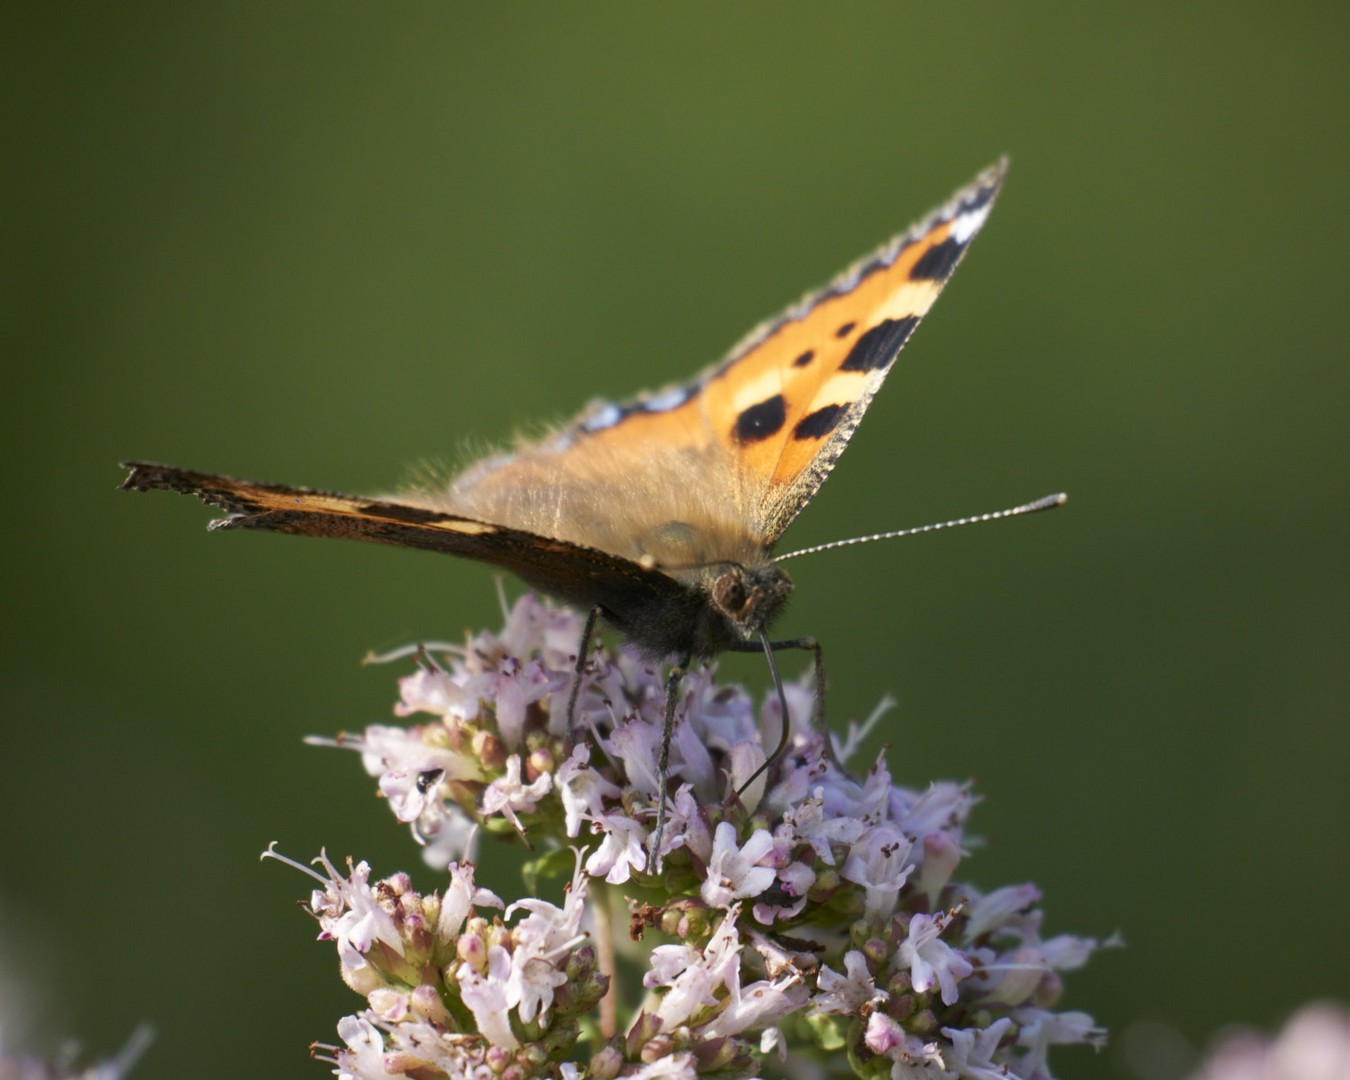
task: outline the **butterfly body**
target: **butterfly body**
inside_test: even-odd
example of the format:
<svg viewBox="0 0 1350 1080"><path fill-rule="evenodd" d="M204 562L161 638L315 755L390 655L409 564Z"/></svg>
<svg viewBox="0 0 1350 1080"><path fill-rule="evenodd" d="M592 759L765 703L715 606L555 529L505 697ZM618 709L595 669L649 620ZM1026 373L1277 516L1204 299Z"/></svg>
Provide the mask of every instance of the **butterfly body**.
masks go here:
<svg viewBox="0 0 1350 1080"><path fill-rule="evenodd" d="M596 402L575 421L547 437L479 462L449 481L389 498L365 498L241 480L132 461L125 489L191 493L228 512L215 526L358 539L456 554L502 567L549 595L599 612L651 660L705 658L761 640L793 588L773 559L772 547L827 477L910 334L929 308L989 212L1006 168L1001 161L935 212L747 336L727 357L692 380L624 403Z"/></svg>

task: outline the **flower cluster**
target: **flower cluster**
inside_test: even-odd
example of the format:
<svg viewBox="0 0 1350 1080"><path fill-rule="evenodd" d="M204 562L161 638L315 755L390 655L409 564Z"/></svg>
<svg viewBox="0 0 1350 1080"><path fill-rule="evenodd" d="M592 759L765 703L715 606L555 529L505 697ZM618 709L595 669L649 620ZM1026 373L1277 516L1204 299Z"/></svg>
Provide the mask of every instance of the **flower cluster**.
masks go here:
<svg viewBox="0 0 1350 1080"><path fill-rule="evenodd" d="M321 1046L345 1077L474 1077L484 1080L536 1076L547 1063L567 1058L580 1032L580 1019L596 1007L609 982L597 969L596 952L580 929L586 882L577 874L562 908L534 899L506 907L494 893L475 885L473 864L450 864L450 883L444 894L419 895L402 873L371 885L367 863L349 865L345 877L322 855L323 875L306 870L323 886L314 891L308 908L320 924L320 939L336 941L344 982L367 998L368 1007L361 1015L346 1017L337 1028L347 1048ZM519 910L529 913L510 927L506 924ZM479 912L480 907L502 912L490 919Z"/></svg>
<svg viewBox="0 0 1350 1080"><path fill-rule="evenodd" d="M1273 1041L1250 1029L1230 1031L1221 1038L1192 1080L1346 1080L1350 1075L1350 1011L1341 1005L1323 1002L1305 1006L1292 1017Z"/></svg>
<svg viewBox="0 0 1350 1080"><path fill-rule="evenodd" d="M985 892L955 881L973 798L967 786L940 782L919 793L893 784L883 758L856 777L839 764L865 733L855 730L836 755L809 725L813 694L807 681L787 685L787 718L775 693L758 710L743 688L716 684L711 671L690 672L682 686L670 755L666 828L655 848L664 687L660 671L624 652L598 651L583 673L571 742L566 714L582 620L526 594L509 610L504 631L417 650L418 669L401 681L397 715L429 718L410 728L378 726L336 742L359 750L398 819L412 825L430 863L451 872L446 896L418 896L402 874L370 886L365 863L342 876L330 865L311 905L325 936L337 942L346 982L367 997L368 1009L338 1025L346 1048L329 1048L341 1077L545 1077L556 1080L757 1076L766 1053L812 1058L824 1073L875 1078L1048 1078L1051 1045L1101 1042L1105 1034L1083 1012L1057 1012L1062 973L1084 964L1101 941L1041 934L1040 892L1028 883ZM500 900L476 886L465 855L476 824L488 833L523 840L537 853L531 872L540 877L574 867L563 907L523 900L488 920L477 908L503 908ZM641 965L643 994L605 990L622 972L615 953ZM747 788L785 722L790 725L790 751ZM611 932L611 913L625 902L630 942Z"/></svg>

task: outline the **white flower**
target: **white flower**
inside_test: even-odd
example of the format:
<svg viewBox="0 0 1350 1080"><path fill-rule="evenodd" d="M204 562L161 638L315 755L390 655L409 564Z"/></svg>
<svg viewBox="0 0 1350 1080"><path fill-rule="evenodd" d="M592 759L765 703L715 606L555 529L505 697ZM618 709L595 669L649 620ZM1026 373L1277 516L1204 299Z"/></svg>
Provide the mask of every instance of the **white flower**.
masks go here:
<svg viewBox="0 0 1350 1080"><path fill-rule="evenodd" d="M716 1038L759 1029L769 1025L774 1025L803 1006L810 994L796 973L775 981L761 980L742 987L738 979L729 984L730 996L726 1005L699 1030L703 1038Z"/></svg>
<svg viewBox="0 0 1350 1080"><path fill-rule="evenodd" d="M963 855L962 847L953 836L946 832L939 831L926 834L922 840L922 858L917 885L918 889L925 897L930 907L935 906L941 892L945 888Z"/></svg>
<svg viewBox="0 0 1350 1080"><path fill-rule="evenodd" d="M618 725L605 745L606 752L621 765L628 785L645 796L654 798L660 789L658 761L661 738L661 729L659 725L635 718Z"/></svg>
<svg viewBox="0 0 1350 1080"><path fill-rule="evenodd" d="M835 865L834 845L851 846L863 833L867 827L860 819L849 816L826 816L824 812L824 789L818 786L813 791L811 797L784 811L783 822L775 832L787 835L791 842L809 844L819 859L827 865Z"/></svg>
<svg viewBox="0 0 1350 1080"><path fill-rule="evenodd" d="M950 1005L956 1001L958 994L956 982L972 973L973 967L961 954L939 939L939 935L951 919L945 912L934 915L916 914L911 918L907 939L898 947L897 962L901 968L909 968L914 989L922 993L930 989L936 982L940 987L943 1004Z"/></svg>
<svg viewBox="0 0 1350 1080"><path fill-rule="evenodd" d="M585 864L586 872L592 876L603 876L609 884L621 884L628 881L634 869L641 871L646 868L647 856L646 847L647 833L636 821L622 813L608 815L601 815L591 818L592 832L603 834L604 838L597 850L590 855Z"/></svg>
<svg viewBox="0 0 1350 1080"><path fill-rule="evenodd" d="M1019 1072L1029 1077L1050 1076L1046 1058L1049 1045L1087 1043L1099 1048L1104 1045L1107 1033L1105 1029L1096 1027L1091 1016L1082 1012L1053 1013L1045 1010L1029 1007L1016 1010L1013 1015L1020 1028L1017 1041L1017 1046L1028 1048L1018 1065ZM1296 1075L1307 1077L1305 1072ZM1345 1063L1350 1066L1350 1056Z"/></svg>
<svg viewBox="0 0 1350 1080"><path fill-rule="evenodd" d="M459 721L470 721L476 719L480 710L480 700L484 696L477 685L465 685L465 680L439 668L429 670L420 667L415 673L399 680L401 701L393 707L396 716L408 716L417 712L424 712Z"/></svg>
<svg viewBox="0 0 1350 1080"><path fill-rule="evenodd" d="M783 689L788 708L788 720L791 741L800 738L800 733L808 732L815 708L815 687L812 669L808 668L800 679L783 682ZM760 711L758 728L764 735L760 742L770 749L777 746L782 736L782 708L777 694L768 694Z"/></svg>
<svg viewBox="0 0 1350 1080"><path fill-rule="evenodd" d="M339 1067L337 1074L340 1080L388 1080L389 1075L385 1072L383 1059L384 1041L380 1031L368 1021L359 1016L346 1016L339 1021L337 1027L338 1036L347 1044L348 1050L338 1050L337 1060Z"/></svg>
<svg viewBox="0 0 1350 1080"><path fill-rule="evenodd" d="M383 1078L389 1075L422 1077L433 1071L462 1080L494 1080L494 1075L484 1062L486 1049L483 1038L476 1034L470 1035L449 1032L441 1025L410 1017L406 1021L386 1026L386 1045L382 1072L375 1075Z"/></svg>
<svg viewBox="0 0 1350 1080"><path fill-rule="evenodd" d="M840 871L841 877L864 887L865 902L864 919L874 922L887 918L894 912L900 891L914 867L909 858L913 841L890 825L878 825L868 830L853 843Z"/></svg>
<svg viewBox="0 0 1350 1080"><path fill-rule="evenodd" d="M512 975L512 958L506 949L498 944L488 949L488 973L484 977L469 963L461 964L456 974L463 1002L472 1012L479 1031L494 1046L514 1050L520 1045L510 1025L509 1012L511 1004L508 994L508 985Z"/></svg>
<svg viewBox="0 0 1350 1080"><path fill-rule="evenodd" d="M425 813L429 805L440 802L439 785L445 775L444 770L426 761L417 761L385 772L379 779L379 790L388 800L397 820L404 823L416 821Z"/></svg>
<svg viewBox="0 0 1350 1080"><path fill-rule="evenodd" d="M505 659L498 670L490 678L488 696L494 700L494 713L499 733L508 748L518 748L523 737L527 709L530 704L561 688L564 681L552 678L538 660L523 662L513 656Z"/></svg>
<svg viewBox="0 0 1350 1080"><path fill-rule="evenodd" d="M699 724L686 714L687 722L676 724L672 736L672 771L684 781L692 785L702 799L713 800L719 797L719 775L714 763L712 753Z"/></svg>
<svg viewBox="0 0 1350 1080"><path fill-rule="evenodd" d="M826 815L833 817L852 817L860 819L866 824L875 824L888 819L888 809L895 798L890 774L882 751L864 777L861 786L849 779L830 774L822 788Z"/></svg>
<svg viewBox="0 0 1350 1080"><path fill-rule="evenodd" d="M495 780L485 789L481 803L481 813L486 816L499 812L520 832L524 831L516 813L532 813L538 801L548 794L552 786L552 773L543 772L529 786L522 782L522 768L519 756L512 754L505 763L505 775Z"/></svg>
<svg viewBox="0 0 1350 1080"><path fill-rule="evenodd" d="M736 900L760 895L773 884L776 875L773 867L761 865L762 860L775 851L775 840L767 830L756 830L743 846L738 846L736 827L725 821L719 823L714 834L713 851L701 892L704 901L713 907L728 907Z"/></svg>
<svg viewBox="0 0 1350 1080"><path fill-rule="evenodd" d="M1009 1073L1005 1064L993 1064L992 1058L998 1049L999 1041L1013 1023L1012 1018L1004 1017L982 1029L978 1028L957 1029L943 1028L941 1032L951 1040L952 1046L945 1056L947 1069L966 1080L1008 1080Z"/></svg>
<svg viewBox="0 0 1350 1080"><path fill-rule="evenodd" d="M662 856L666 855L680 847L687 847L705 866L712 856L713 843L706 812L694 795L690 785L684 783L675 793L669 807L665 832L662 839Z"/></svg>
<svg viewBox="0 0 1350 1080"><path fill-rule="evenodd" d="M771 939L756 931L751 931L748 935L751 944L761 957L770 976L776 978L785 973L801 974L803 969L809 969L816 965L816 954L810 951L789 949L779 941Z"/></svg>
<svg viewBox="0 0 1350 1080"><path fill-rule="evenodd" d="M708 669L688 673L682 686L672 745L662 851L651 852L665 694L662 669L634 654L598 647L585 666L576 711L578 743L566 760L558 760L582 619L526 596L510 609L505 631L434 648L440 667L420 648L422 670L402 682L399 714L430 713L437 719L410 731L380 727L335 742L360 748L388 803L450 873L434 928L424 921L437 908L413 892L405 874L370 887L364 863L343 880L331 868L313 902L325 936L336 938L349 985L369 995L367 1011L342 1025L350 1049L331 1051L353 1080L396 1075L496 1080L534 1069L541 1048L562 1080L580 1080L587 1066L561 1062L602 992L601 949L586 946L589 877L642 884L630 911L634 933L655 925L690 937L650 951L646 1001L625 1001L639 1021L598 1054L592 1067L615 1080L696 1080L701 1070L745 1070L751 1053L783 1050L785 1034L832 1039L854 1017L878 1080L1048 1080L1047 1048L1066 1042L1099 1042L1103 1034L1084 1013L1050 1013L1061 971L1080 965L1102 942L1066 934L1043 941L1035 886L1016 886L986 894L955 883L972 796L967 785L937 783L921 794L894 785L883 757L859 780L839 769L821 735L803 727L814 703L810 672L788 689L794 749L745 792L738 791L774 742L780 704L772 692L760 704L738 687L718 684ZM489 922L475 915L502 900L477 886L464 854L469 823L479 815L501 814L519 829L523 817L550 847L589 830L599 846L582 855L562 905L526 898ZM920 1036L886 1013L889 992L902 985L922 1013ZM644 872L653 857L669 856L670 881ZM537 1046L523 1047L512 1025L529 1031ZM822 1023L785 1021L807 1008ZM967 907L946 911L954 897L972 897Z"/></svg>
<svg viewBox="0 0 1350 1080"><path fill-rule="evenodd" d="M660 1000L656 1011L666 1031L687 1023L699 1013L719 1003L714 991L739 985L741 948L736 927L739 911L738 905L726 915L702 950L682 945L659 946L653 950L649 969L642 981L647 988L668 987L667 993Z"/></svg>
<svg viewBox="0 0 1350 1080"><path fill-rule="evenodd" d="M876 1054L888 1057L892 1061L891 1080L943 1080L952 1076L946 1069L940 1048L936 1042L924 1043L919 1037L909 1034L892 1018L879 1010L869 1016L864 1032L864 1044Z"/></svg>
<svg viewBox="0 0 1350 1080"><path fill-rule="evenodd" d="M967 785L950 782L939 782L931 785L928 790L919 796L899 788L890 788L888 792L890 803L890 817L900 825L902 831L913 837L922 837L938 831L948 831L959 842L963 826L974 800Z"/></svg>
<svg viewBox="0 0 1350 1080"><path fill-rule="evenodd" d="M748 739L758 739L761 729L755 717L752 701L742 688L715 682L713 668L693 672L684 682L686 708L684 714L704 747L726 754L735 745ZM707 779L714 789L719 782L714 775Z"/></svg>
<svg viewBox="0 0 1350 1080"><path fill-rule="evenodd" d="M992 930L1001 928L1010 924L1022 930L1023 936L1032 929L1021 921L1029 909L1041 898L1041 894L1035 885L1029 883L1015 886L1007 886L971 900L965 908L966 921L964 940L970 943Z"/></svg>
<svg viewBox="0 0 1350 1080"><path fill-rule="evenodd" d="M661 1057L653 1062L625 1075L624 1080L697 1080L698 1075L692 1052L687 1050Z"/></svg>
<svg viewBox="0 0 1350 1080"><path fill-rule="evenodd" d="M319 919L321 930L318 940L335 940L337 944L340 961L346 969L355 970L367 966L364 954L369 951L374 941L379 940L401 954L403 946L402 937L393 918L379 903L368 883L370 868L364 860L354 866L349 862L350 878L341 877L325 854L314 861L322 866L329 877L326 890L314 890L309 907Z"/></svg>
<svg viewBox="0 0 1350 1080"><path fill-rule="evenodd" d="M1040 943L1039 950L1048 968L1058 971L1074 970L1083 966L1095 951L1112 942L1102 942L1095 938L1064 934Z"/></svg>
<svg viewBox="0 0 1350 1080"><path fill-rule="evenodd" d="M981 999L985 1002L996 1002L1006 1005L1018 1005L1030 998L1041 984L1049 970L1040 954L1033 947L1022 947L998 957L992 950L979 950L984 981L981 991Z"/></svg>
<svg viewBox="0 0 1350 1080"><path fill-rule="evenodd" d="M844 957L846 975L841 975L822 964L817 982L818 992L812 999L813 1013L820 1014L860 1015L864 1005L885 1001L888 995L877 988L861 951L851 949Z"/></svg>
<svg viewBox="0 0 1350 1080"><path fill-rule="evenodd" d="M457 937L473 908L477 906L503 908L503 902L496 894L485 888L479 887L474 882L474 867L472 863L451 863L448 868L451 880L442 899L436 931L440 940L449 941Z"/></svg>
<svg viewBox="0 0 1350 1080"><path fill-rule="evenodd" d="M735 743L731 748L729 785L737 794L749 812L753 813L759 806L769 779L767 772L760 771L766 760L766 752L761 742L757 739Z"/></svg>
<svg viewBox="0 0 1350 1080"><path fill-rule="evenodd" d="M425 864L437 870L443 870L450 862L473 859L473 843L477 830L477 823L455 804L440 802L429 806L427 812L412 825L414 839L423 846L422 857Z"/></svg>
<svg viewBox="0 0 1350 1080"><path fill-rule="evenodd" d="M582 820L602 814L606 800L618 800L622 790L615 784L604 778L599 771L590 767L590 748L584 744L574 746L571 756L556 771L554 784L563 804L566 836L573 838L578 836Z"/></svg>
<svg viewBox="0 0 1350 1080"><path fill-rule="evenodd" d="M568 981L563 969L570 950L586 938L579 930L584 908L586 880L577 866L562 909L543 900L528 899L515 902L505 910L507 919L517 910L526 910L531 913L512 929L513 954L508 998L518 1009L521 1020L528 1023L552 1007L555 989Z"/></svg>

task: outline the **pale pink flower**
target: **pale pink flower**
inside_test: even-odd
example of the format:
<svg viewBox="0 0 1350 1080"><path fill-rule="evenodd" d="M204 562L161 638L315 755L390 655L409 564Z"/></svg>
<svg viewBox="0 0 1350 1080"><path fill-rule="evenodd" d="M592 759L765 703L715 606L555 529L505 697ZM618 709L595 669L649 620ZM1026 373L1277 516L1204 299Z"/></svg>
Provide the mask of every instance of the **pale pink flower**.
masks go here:
<svg viewBox="0 0 1350 1080"><path fill-rule="evenodd" d="M628 881L634 870L641 871L645 869L647 861L646 843L648 838L646 830L630 817L621 814L599 815L590 819L593 831L603 834L601 845L586 859L585 871L592 876L603 876L609 884L621 884Z"/></svg>
<svg viewBox="0 0 1350 1080"><path fill-rule="evenodd" d="M951 1048L944 1053L945 1068L964 1080L1008 1080L1009 1070L1005 1063L996 1063L992 1060L998 1052L998 1043L1013 1024L1012 1018L1004 1017L984 1028L942 1029L942 1033L951 1040Z"/></svg>
<svg viewBox="0 0 1350 1080"><path fill-rule="evenodd" d="M582 821L602 813L607 802L617 801L622 790L590 765L590 748L584 744L577 744L570 756L559 768L555 776L555 785L563 805L566 835L572 839L578 836Z"/></svg>
<svg viewBox="0 0 1350 1080"><path fill-rule="evenodd" d="M1344 1080L1350 1076L1350 1011L1344 1005L1323 1002L1305 1006L1291 1018L1273 1041L1256 1032L1238 1031L1226 1033L1191 1080Z"/></svg>
<svg viewBox="0 0 1350 1080"><path fill-rule="evenodd" d="M772 866L762 865L775 850L775 840L767 830L756 830L743 846L738 845L735 826L728 822L720 822L715 830L712 855L708 868L708 875L702 886L702 899L712 907L728 907L737 900L760 895L773 884L776 874Z"/></svg>
<svg viewBox="0 0 1350 1080"><path fill-rule="evenodd" d="M523 783L521 762L518 755L512 755L506 760L505 775L490 783L484 792L481 803L481 811L485 816L500 812L519 832L523 832L523 828L516 814L533 812L538 801L551 791L553 778L551 773L542 773L530 784Z"/></svg>
<svg viewBox="0 0 1350 1080"><path fill-rule="evenodd" d="M970 975L974 968L965 957L941 940L939 936L952 917L948 914L939 913L935 915L917 914L911 918L907 939L900 944L896 959L900 967L910 969L913 987L920 992L926 992L935 984L940 985L942 1001L949 1006L957 1000L957 981Z"/></svg>
<svg viewBox="0 0 1350 1080"><path fill-rule="evenodd" d="M909 856L913 845L910 838L889 825L879 825L865 831L853 844L839 872L842 878L863 886L865 894L865 918L873 922L888 918L895 909L900 892L914 866Z"/></svg>
<svg viewBox="0 0 1350 1080"><path fill-rule="evenodd" d="M456 973L462 999L473 1015L479 1032L494 1046L515 1050L520 1044L510 1025L509 1012L512 1002L508 991L513 972L512 958L509 952L499 944L488 949L488 972L484 975L468 963L461 964Z"/></svg>
<svg viewBox="0 0 1350 1080"><path fill-rule="evenodd" d="M822 965L817 980L818 991L812 999L813 1012L821 1014L860 1015L864 1005L885 1001L887 997L885 992L878 990L861 950L850 950L844 957L845 974L841 975L826 965Z"/></svg>

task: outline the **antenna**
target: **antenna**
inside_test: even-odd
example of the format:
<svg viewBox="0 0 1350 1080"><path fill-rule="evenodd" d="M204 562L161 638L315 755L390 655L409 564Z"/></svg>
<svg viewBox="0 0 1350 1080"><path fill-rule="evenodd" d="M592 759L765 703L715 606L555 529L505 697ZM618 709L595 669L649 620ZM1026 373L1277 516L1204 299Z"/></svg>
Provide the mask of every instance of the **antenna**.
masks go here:
<svg viewBox="0 0 1350 1080"><path fill-rule="evenodd" d="M1048 510L1063 505L1067 500L1066 493L1056 493L1015 507L993 512L910 528L831 542L802 549L775 557L775 563L800 556L847 546L926 533L961 526L986 522Z"/></svg>

